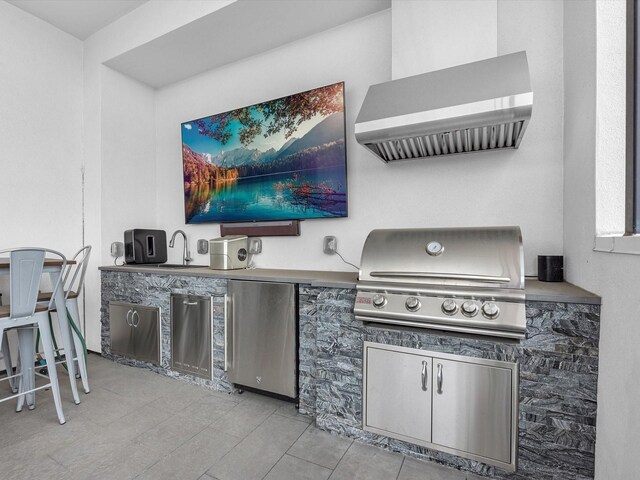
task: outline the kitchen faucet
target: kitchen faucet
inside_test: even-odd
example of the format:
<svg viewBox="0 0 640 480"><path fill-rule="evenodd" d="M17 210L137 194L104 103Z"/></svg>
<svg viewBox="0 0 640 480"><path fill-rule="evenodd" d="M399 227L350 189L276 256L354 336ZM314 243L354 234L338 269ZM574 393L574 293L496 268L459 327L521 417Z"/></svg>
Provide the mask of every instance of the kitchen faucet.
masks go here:
<svg viewBox="0 0 640 480"><path fill-rule="evenodd" d="M173 234L169 243L169 247L173 249L175 242L175 238L177 234L183 235L184 241L183 264L183 265L187 265L190 261L194 260L190 257L190 253L188 247L187 238L185 232L181 230L176 230Z"/></svg>

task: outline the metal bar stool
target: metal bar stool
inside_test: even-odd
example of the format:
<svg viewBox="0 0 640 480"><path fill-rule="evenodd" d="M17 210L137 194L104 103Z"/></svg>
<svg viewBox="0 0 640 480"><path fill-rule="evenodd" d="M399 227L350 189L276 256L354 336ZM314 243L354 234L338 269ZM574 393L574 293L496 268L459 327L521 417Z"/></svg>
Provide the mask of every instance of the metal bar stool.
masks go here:
<svg viewBox="0 0 640 480"><path fill-rule="evenodd" d="M72 330L73 338L73 347L64 346L65 354L65 360L56 362L59 364L71 360L77 363L79 375L82 381L83 387L86 394L90 393L85 353L86 349L83 337L79 329L80 319L78 300L84 286L84 280L89 258L91 253L92 246L85 246L75 253L73 257L75 264L69 264L64 274L63 282L64 288L66 312L58 313L64 315L70 314L69 322L73 322ZM52 295L51 291L38 294L38 302L47 302L51 300ZM63 349L57 349L57 353Z"/></svg>
<svg viewBox="0 0 640 480"><path fill-rule="evenodd" d="M3 379L18 378L18 393L1 399L2 402L18 397L16 411L21 411L26 400L30 410L35 407L35 391L47 388L51 388L59 423L64 424L65 420L62 408L57 374L54 364L53 341L48 319L48 310L53 307L56 295L53 295L49 304L37 304L38 290L45 264L45 255L49 254L57 258L55 264L63 271L66 267L66 258L59 252L42 248L20 248L0 251L0 255L9 254L10 295L10 305L0 307L0 335L4 335L6 330L16 328L18 333L20 353L20 372ZM34 363L35 357L34 326L39 330L42 340L45 359L52 366L48 370L48 378L35 371ZM39 387L35 386L35 375L48 379L48 383ZM62 275L59 275L53 291L57 294L61 286Z"/></svg>

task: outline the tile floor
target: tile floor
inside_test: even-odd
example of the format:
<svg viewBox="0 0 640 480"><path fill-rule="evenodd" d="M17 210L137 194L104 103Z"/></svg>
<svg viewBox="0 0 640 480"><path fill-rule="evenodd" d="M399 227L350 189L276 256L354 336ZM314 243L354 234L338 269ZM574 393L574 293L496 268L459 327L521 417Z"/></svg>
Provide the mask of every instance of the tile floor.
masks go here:
<svg viewBox="0 0 640 480"><path fill-rule="evenodd" d="M81 393L81 405L72 403L68 379L59 368L66 425L58 425L50 392L40 391L37 395L37 409L14 413L14 401L0 403L0 476L3 480L36 478L53 479L114 479L249 480L254 479L277 480L355 480L456 480L480 478L451 469L429 464L362 444L316 429L309 418L298 415L292 404L247 392L239 396L209 391L141 369L119 365L93 354L89 354L89 377L92 390L88 396ZM3 381L0 388L9 389Z"/></svg>

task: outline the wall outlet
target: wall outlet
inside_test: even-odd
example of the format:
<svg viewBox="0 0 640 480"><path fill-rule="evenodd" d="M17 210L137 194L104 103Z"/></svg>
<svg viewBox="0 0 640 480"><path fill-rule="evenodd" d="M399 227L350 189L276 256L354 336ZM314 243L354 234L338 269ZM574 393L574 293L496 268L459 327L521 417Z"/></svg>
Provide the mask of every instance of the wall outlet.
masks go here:
<svg viewBox="0 0 640 480"><path fill-rule="evenodd" d="M337 240L335 236L325 236L324 238L323 247L323 251L325 254L332 255L336 253L337 249Z"/></svg>
<svg viewBox="0 0 640 480"><path fill-rule="evenodd" d="M259 238L249 238L249 253L252 254L260 254L262 251L262 240Z"/></svg>
<svg viewBox="0 0 640 480"><path fill-rule="evenodd" d="M115 258L117 258L123 256L124 252L124 246L123 242L113 242L111 245L111 256Z"/></svg>
<svg viewBox="0 0 640 480"><path fill-rule="evenodd" d="M203 239L198 239L197 242L197 253L200 254L205 254L209 253L209 240Z"/></svg>

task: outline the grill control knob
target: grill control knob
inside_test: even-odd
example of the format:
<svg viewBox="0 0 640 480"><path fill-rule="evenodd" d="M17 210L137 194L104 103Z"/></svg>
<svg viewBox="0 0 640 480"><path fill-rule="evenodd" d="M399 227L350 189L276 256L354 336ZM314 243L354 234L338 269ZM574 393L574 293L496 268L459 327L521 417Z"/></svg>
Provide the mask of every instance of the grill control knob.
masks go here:
<svg viewBox="0 0 640 480"><path fill-rule="evenodd" d="M382 295L381 294L377 294L373 296L372 301L373 305L377 308L381 308L385 306L387 302L386 298Z"/></svg>
<svg viewBox="0 0 640 480"><path fill-rule="evenodd" d="M472 301L466 301L462 304L461 308L462 312L465 316L472 317L478 314L478 307L476 303Z"/></svg>
<svg viewBox="0 0 640 480"><path fill-rule="evenodd" d="M408 297L405 303L407 310L412 311L417 311L421 306L421 304L418 298L414 297Z"/></svg>
<svg viewBox="0 0 640 480"><path fill-rule="evenodd" d="M493 302L487 302L483 304L482 308L482 312L485 317L490 319L495 318L499 315L500 310L497 304Z"/></svg>
<svg viewBox="0 0 640 480"><path fill-rule="evenodd" d="M441 308L444 313L448 315L454 315L458 310L458 306L456 302L454 300L450 299L446 299L443 303Z"/></svg>

